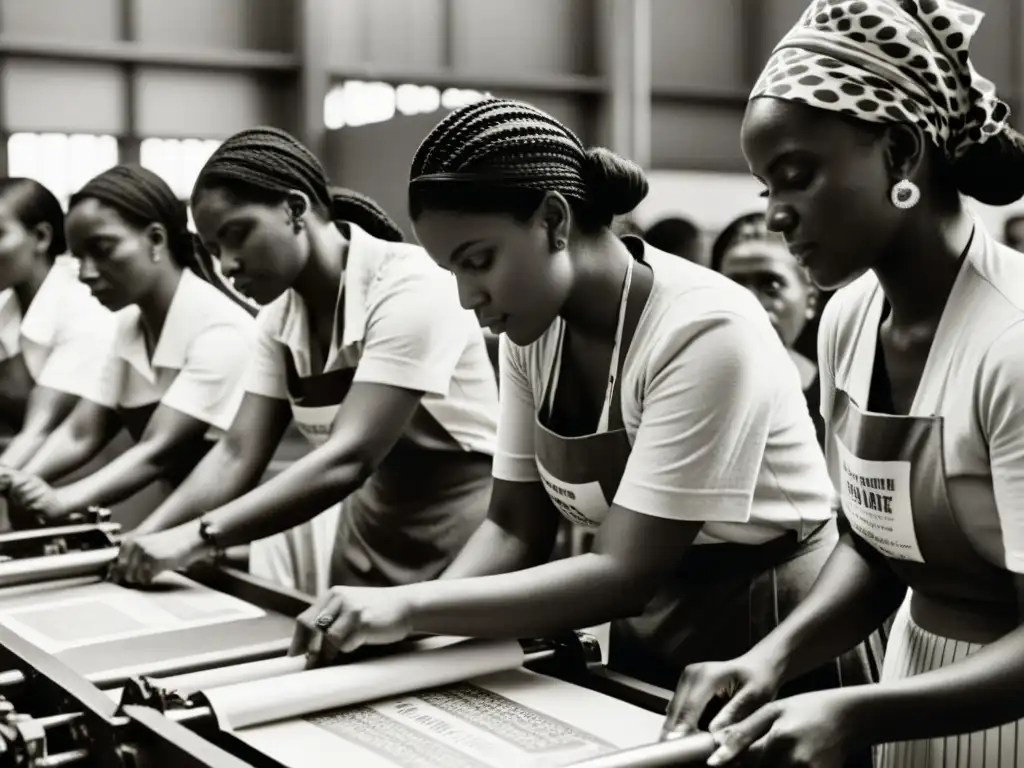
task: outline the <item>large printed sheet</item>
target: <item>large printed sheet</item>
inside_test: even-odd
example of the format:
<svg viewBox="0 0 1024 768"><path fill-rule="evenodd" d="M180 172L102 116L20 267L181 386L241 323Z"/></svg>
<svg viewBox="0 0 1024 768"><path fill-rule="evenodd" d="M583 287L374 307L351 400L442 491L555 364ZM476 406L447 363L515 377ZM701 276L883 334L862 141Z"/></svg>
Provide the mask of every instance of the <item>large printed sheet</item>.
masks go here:
<svg viewBox="0 0 1024 768"><path fill-rule="evenodd" d="M562 766L586 758L657 741L663 718L612 698L570 684L520 669L481 677L468 682L277 723L238 730L236 735L289 768L303 768L329 760L332 764L379 768L525 768Z"/></svg>
<svg viewBox="0 0 1024 768"><path fill-rule="evenodd" d="M176 574L163 574L154 589L142 591L127 588L108 582L99 582L35 600L28 604L0 607L0 623L48 653L60 653L70 649L148 635L261 617L266 613L254 605L205 587Z"/></svg>
<svg viewBox="0 0 1024 768"><path fill-rule="evenodd" d="M201 661L205 664L226 664L286 651L294 626L293 620L204 586L178 574L169 573L161 575L148 589L132 589L96 579L75 579L0 589L0 629L20 636L44 652L51 653L82 675L121 679L140 674L156 674Z"/></svg>

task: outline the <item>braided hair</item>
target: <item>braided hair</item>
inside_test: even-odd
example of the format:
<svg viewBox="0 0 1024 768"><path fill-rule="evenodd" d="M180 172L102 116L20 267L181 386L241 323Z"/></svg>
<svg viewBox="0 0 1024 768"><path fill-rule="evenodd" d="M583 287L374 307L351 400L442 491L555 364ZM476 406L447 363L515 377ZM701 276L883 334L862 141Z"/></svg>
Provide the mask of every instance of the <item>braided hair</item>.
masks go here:
<svg viewBox="0 0 1024 768"><path fill-rule="evenodd" d="M34 179L19 177L0 177L0 198L7 202L15 218L29 231L44 223L52 230L47 255L50 263L67 250L64 226L64 214L60 203L51 191Z"/></svg>
<svg viewBox="0 0 1024 768"><path fill-rule="evenodd" d="M610 225L614 216L631 212L648 193L648 183L640 167L604 148L586 148L575 134L550 115L524 102L499 99L486 99L451 112L431 132L418 148L410 172L409 197L410 214L415 221L426 208L481 213L506 212L523 221L534 213L546 192L557 191L568 200L583 231L594 231Z"/></svg>
<svg viewBox="0 0 1024 768"><path fill-rule="evenodd" d="M301 191L307 196L315 212L326 220L354 223L375 238L399 243L404 239L400 228L375 201L354 191L330 186L325 171L316 156L287 132L271 127L258 127L240 132L227 139L213 154L201 170L192 195L193 205L204 191L216 188L225 190L237 199L268 205L277 205L292 191Z"/></svg>
<svg viewBox="0 0 1024 768"><path fill-rule="evenodd" d="M139 165L125 164L113 167L93 178L70 198L69 211L87 199L93 199L113 209L131 226L141 229L152 223L160 223L166 231L168 248L172 259L181 268L187 268L217 288L252 314L257 310L242 300L222 281L209 254L196 248L196 239L188 228L186 205L180 200L160 176Z"/></svg>

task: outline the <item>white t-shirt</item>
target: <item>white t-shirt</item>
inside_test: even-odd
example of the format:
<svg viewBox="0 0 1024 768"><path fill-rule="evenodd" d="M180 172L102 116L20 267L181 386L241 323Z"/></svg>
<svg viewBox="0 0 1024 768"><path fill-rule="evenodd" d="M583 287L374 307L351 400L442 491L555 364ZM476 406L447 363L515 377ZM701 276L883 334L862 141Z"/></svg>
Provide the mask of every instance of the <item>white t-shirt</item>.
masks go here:
<svg viewBox="0 0 1024 768"><path fill-rule="evenodd" d="M22 354L27 368L35 384L97 402L103 402L103 380L106 361L114 339L115 325L114 315L93 298L88 288L78 281L78 262L69 256L60 256L55 261L23 316L13 288L0 292L0 361Z"/></svg>
<svg viewBox="0 0 1024 768"><path fill-rule="evenodd" d="M696 543L761 543L777 537L781 531L796 530L801 536L831 515L832 490L797 371L759 303L745 289L714 272L627 238L630 249L643 248L644 259L653 267L654 285L624 362L621 416L633 449L613 503L642 514L688 521L705 521ZM540 482L534 445L535 420L563 325L560 318L535 343L523 348L501 337L501 409L494 477L515 482Z"/></svg>
<svg viewBox="0 0 1024 768"><path fill-rule="evenodd" d="M461 308L454 277L435 265L420 246L376 240L356 225L346 224L349 246L347 265L341 287L344 308L342 339L334 338L324 370L355 369L353 381L388 385L425 392L420 405L444 433L419 428L425 421L414 417L404 436L420 447L446 450L458 448L490 455L494 453L497 413L497 387L480 327L473 313ZM290 399L286 371L286 355L290 355L299 377L311 377L311 337L308 312L301 297L291 289L261 311L257 349L248 376L247 391L282 400ZM306 424L296 408L297 427L313 442L321 441L340 405L339 401L309 417L317 422Z"/></svg>
<svg viewBox="0 0 1024 768"><path fill-rule="evenodd" d="M1024 573L1024 296L1024 255L998 243L976 222L975 236L942 316L909 415L941 416L947 489L962 530L981 553L1016 573ZM823 313L819 334L819 363L821 383L821 413L826 425L826 444L833 455L838 450L829 423L837 387L843 390L863 411L866 407L885 297L874 274L870 272L835 294Z"/></svg>
<svg viewBox="0 0 1024 768"><path fill-rule="evenodd" d="M116 313L117 335L114 351L108 360L102 404L131 410L160 403L212 426L209 437L221 436L230 426L244 396L244 376L254 347L255 319L219 290L186 268L177 287L151 358L148 354L139 306L129 306Z"/></svg>

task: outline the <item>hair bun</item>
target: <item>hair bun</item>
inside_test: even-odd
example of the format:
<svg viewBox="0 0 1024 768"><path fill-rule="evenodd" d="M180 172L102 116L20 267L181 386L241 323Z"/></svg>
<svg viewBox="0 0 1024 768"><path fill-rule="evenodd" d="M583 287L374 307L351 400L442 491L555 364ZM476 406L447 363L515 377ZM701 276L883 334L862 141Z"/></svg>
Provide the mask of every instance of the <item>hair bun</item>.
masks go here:
<svg viewBox="0 0 1024 768"><path fill-rule="evenodd" d="M605 148L597 147L587 150L584 170L584 178L591 204L613 215L621 215L633 211L649 192L649 185L643 170L636 164Z"/></svg>
<svg viewBox="0 0 1024 768"><path fill-rule="evenodd" d="M998 134L981 143L974 144L952 165L953 175L957 190L987 205L1000 206L1011 204L1024 196L1024 136L1008 126Z"/></svg>

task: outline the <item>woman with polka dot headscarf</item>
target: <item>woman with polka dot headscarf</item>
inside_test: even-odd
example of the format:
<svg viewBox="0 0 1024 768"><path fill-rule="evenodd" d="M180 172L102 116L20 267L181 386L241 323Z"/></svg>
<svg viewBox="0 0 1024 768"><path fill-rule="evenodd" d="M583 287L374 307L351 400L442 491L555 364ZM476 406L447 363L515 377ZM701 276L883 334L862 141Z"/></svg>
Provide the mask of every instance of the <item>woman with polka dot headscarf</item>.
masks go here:
<svg viewBox="0 0 1024 768"><path fill-rule="evenodd" d="M1024 195L1024 141L1007 124L1008 108L972 66L967 49L982 15L958 3L933 0L817 1L778 45L751 93L741 138L752 173L766 186L768 227L781 235L820 288L840 289L825 309L818 337L828 467L842 504L840 542L810 595L767 639L737 661L689 668L682 678L667 724L679 732L695 726L706 704L723 689L733 696L711 725L721 746L713 765L745 752L765 765L838 765L849 749L873 744L879 767L1024 766L1024 626L1024 263L968 214L962 194L992 205L1007 204ZM881 683L769 702L786 678L859 641L897 607Z"/></svg>
<svg viewBox="0 0 1024 768"><path fill-rule="evenodd" d="M762 308L748 292L718 274L613 231L613 216L630 213L648 192L641 169L604 149L587 149L571 131L543 111L522 102L490 99L450 113L423 141L411 166L409 190L410 213L418 237L434 261L457 279L461 302L501 337L498 436L488 517L439 581L378 590L331 589L301 620L295 650L392 642L414 632L483 637L532 637L611 622L610 664L620 671L665 687L673 686L686 663L731 657L765 635L808 591L837 539L828 477L795 369ZM594 551L552 561L556 532L563 518L595 533ZM798 683L802 690L838 685L840 667L829 658Z"/></svg>

